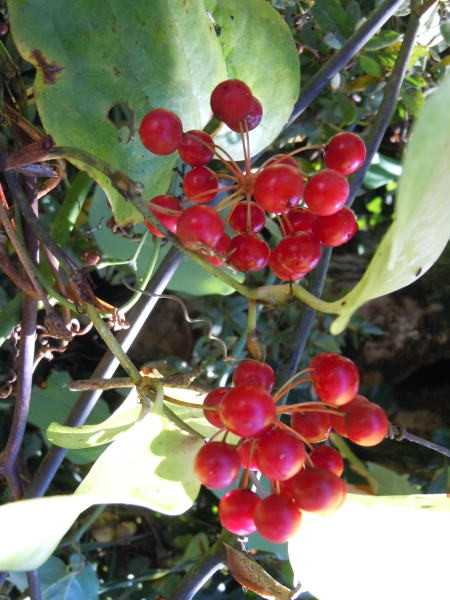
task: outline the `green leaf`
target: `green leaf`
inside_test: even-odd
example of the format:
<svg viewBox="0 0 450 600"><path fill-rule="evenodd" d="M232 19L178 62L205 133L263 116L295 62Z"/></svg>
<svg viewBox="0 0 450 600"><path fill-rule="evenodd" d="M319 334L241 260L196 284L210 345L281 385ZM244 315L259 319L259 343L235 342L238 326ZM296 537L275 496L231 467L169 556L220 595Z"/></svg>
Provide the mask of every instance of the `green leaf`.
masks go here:
<svg viewBox="0 0 450 600"><path fill-rule="evenodd" d="M424 105L424 96L421 90L417 88L411 88L406 90L402 95L402 102L411 117L412 116L417 117L420 113Z"/></svg>
<svg viewBox="0 0 450 600"><path fill-rule="evenodd" d="M22 302L22 295L18 294L5 305L0 312L0 347L1 347L19 321Z"/></svg>
<svg viewBox="0 0 450 600"><path fill-rule="evenodd" d="M361 280L350 292L330 308L339 315L332 324L331 331L334 335L343 331L354 311L366 302L402 288L414 282L434 264L446 246L450 233L450 203L447 198L450 185L450 171L448 167L448 149L450 145L450 115L448 108L450 101L450 76L447 76L433 95L428 99L413 128L411 139L406 149L402 174L400 178L393 223L384 237Z"/></svg>
<svg viewBox="0 0 450 600"><path fill-rule="evenodd" d="M52 421L65 422L78 399L81 393L77 392L71 392L64 386L72 379L67 372L55 371L51 373L46 383L44 390L37 386L33 386L32 396L29 414L29 422L41 429L45 440L47 440L45 433L48 427ZM90 463L96 460L103 450L91 449L89 450L72 451L67 454L67 458L75 464L83 464ZM107 405L104 400L100 399L96 404L87 421L89 423L102 420L109 416L109 411Z"/></svg>
<svg viewBox="0 0 450 600"><path fill-rule="evenodd" d="M341 33L345 38L352 33L349 23L349 18L339 0L322 0L319 2L315 2L312 11L315 20L324 32L330 31L334 32L337 31Z"/></svg>
<svg viewBox="0 0 450 600"><path fill-rule="evenodd" d="M376 488L376 494L384 496L389 495L408 495L417 493L418 489L409 483L407 475L402 475L382 465L370 462L367 462L367 466L370 473L377 483Z"/></svg>
<svg viewBox="0 0 450 600"><path fill-rule="evenodd" d="M364 47L364 51L376 51L387 47L396 42L400 40L401 34L395 31L391 30L384 30L374 35Z"/></svg>
<svg viewBox="0 0 450 600"><path fill-rule="evenodd" d="M345 503L337 512L329 516L320 516L304 512L299 532L289 543L290 560L295 574L294 581L302 581L302 590L307 590L322 600L379 600L380 598L418 600L425 598L443 598L442 593L448 586L448 536L450 532L450 502L445 495L398 496L370 496L349 494ZM331 541L339 555L348 557L350 570L344 570L340 560L328 561L325 578L322 564L317 559L323 552L323 544L326 539Z"/></svg>
<svg viewBox="0 0 450 600"><path fill-rule="evenodd" d="M364 178L364 186L368 189L376 189L394 181L397 181L402 172L402 167L400 162L394 159L392 159L379 153L376 153L369 169Z"/></svg>
<svg viewBox="0 0 450 600"><path fill-rule="evenodd" d="M263 106L264 114L260 125L250 133L250 143L251 153L255 154L267 146L281 131L288 119L299 94L300 78L300 68L297 50L288 27L278 12L264 0L205 0L205 4L220 29L219 41L225 58L228 77L241 79L247 83ZM243 155L240 136L224 126L215 138L215 142L232 154L235 159L241 159Z"/></svg>
<svg viewBox="0 0 450 600"><path fill-rule="evenodd" d="M366 55L361 55L358 59L359 64L362 70L370 76L379 78L382 77L382 73L381 68L378 62L372 58Z"/></svg>
<svg viewBox="0 0 450 600"><path fill-rule="evenodd" d="M51 134L58 145L72 146L90 152L144 185L145 195L152 196L167 192L176 156L157 157L143 148L137 132L140 121L147 112L155 108L162 107L175 111L181 118L185 130L204 127L210 117L209 96L214 86L227 77L224 59L216 34L207 14L202 0L153 0L150 7L147 0L111 0L106 3L87 0L60 0L56 11L52 0L14 0L9 3L9 14L15 42L22 56L38 68L34 88L37 107L47 133ZM88 165L77 164L97 181L105 190L119 224L142 221L140 214L113 189L107 178ZM127 113L122 124L114 124L108 116L115 105Z"/></svg>
<svg viewBox="0 0 450 600"><path fill-rule="evenodd" d="M353 101L343 94L337 94L337 101L343 117L345 124L351 124L356 120L357 116L357 110Z"/></svg>
<svg viewBox="0 0 450 600"><path fill-rule="evenodd" d="M199 490L200 484L194 472L193 465L195 456L203 442L199 439L181 431L161 415L151 412L127 430L118 435L96 462L73 495L48 497L5 504L0 509L0 528L2 532L2 542L0 546L0 570L28 570L37 568L45 562L78 515L93 504L120 503L142 506L169 515L179 514L190 508Z"/></svg>

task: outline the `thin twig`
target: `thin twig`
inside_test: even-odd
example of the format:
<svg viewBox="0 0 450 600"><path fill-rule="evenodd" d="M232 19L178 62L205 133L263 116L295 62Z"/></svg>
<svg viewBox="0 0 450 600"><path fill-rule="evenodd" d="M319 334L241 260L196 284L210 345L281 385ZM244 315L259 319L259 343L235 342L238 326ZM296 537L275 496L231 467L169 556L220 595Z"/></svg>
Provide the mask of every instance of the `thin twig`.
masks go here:
<svg viewBox="0 0 450 600"><path fill-rule="evenodd" d="M450 459L450 449L410 433L404 429L392 424L390 424L389 438L397 441L401 441L406 440L417 444L439 453Z"/></svg>

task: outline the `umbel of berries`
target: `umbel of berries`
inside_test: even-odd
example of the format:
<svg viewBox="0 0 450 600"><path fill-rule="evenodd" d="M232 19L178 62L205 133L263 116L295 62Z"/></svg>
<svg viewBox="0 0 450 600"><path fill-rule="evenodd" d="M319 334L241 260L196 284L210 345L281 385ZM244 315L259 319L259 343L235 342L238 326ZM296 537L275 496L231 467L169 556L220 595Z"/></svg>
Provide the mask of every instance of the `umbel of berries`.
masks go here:
<svg viewBox="0 0 450 600"><path fill-rule="evenodd" d="M336 135L322 146L324 168L312 174L303 173L295 158L296 154L308 150L308 146L274 156L258 167L252 167L249 133L261 123L264 108L246 83L236 78L220 82L212 91L210 101L212 114L241 136L244 156L243 167L234 161L226 151L219 147L208 133L195 129L184 130L180 118L165 107L159 107L145 115L139 129L142 143L152 153L163 156L177 153L185 165L182 184L184 199L161 195L151 199L147 206L155 219L146 218L147 227L155 236L176 235L182 244L216 266L228 265L231 269L246 273L253 273L269 267L276 277L286 282L294 282L303 278L316 267L321 257L322 246L335 247L348 242L357 231L357 221L353 212L345 205L349 196L349 186L346 177L360 168L365 159L365 144L356 134L344 132ZM274 219L274 226L280 228L281 239L276 246L265 234L266 219ZM215 173L208 165L213 158L224 166ZM218 192L228 193L220 203L215 202ZM224 230L227 223L233 232L231 238ZM220 213L230 209L230 215L224 220Z"/></svg>
<svg viewBox="0 0 450 600"><path fill-rule="evenodd" d="M227 492L219 503L219 517L223 526L236 535L248 535L256 531L270 542L285 542L294 535L300 526L303 511L326 515L338 510L345 500L346 488L341 476L344 469L344 461L337 450L322 443L327 442L331 430L362 446L372 446L382 441L387 434L388 422L383 409L359 394L359 374L355 364L349 358L333 353L323 353L314 357L306 370L296 375L274 392L275 373L268 364L252 359L241 362L235 369L232 378L232 386L215 389L204 398L203 411L208 421L219 429L198 453L195 462L195 471L203 484L212 489L222 489L241 481L241 486ZM280 399L301 383L310 383L318 400L286 406L276 404ZM250 472L259 472L270 482L270 489L249 489ZM239 437L237 443L227 443L228 431ZM280 419L282 415L290 415L290 426Z"/></svg>

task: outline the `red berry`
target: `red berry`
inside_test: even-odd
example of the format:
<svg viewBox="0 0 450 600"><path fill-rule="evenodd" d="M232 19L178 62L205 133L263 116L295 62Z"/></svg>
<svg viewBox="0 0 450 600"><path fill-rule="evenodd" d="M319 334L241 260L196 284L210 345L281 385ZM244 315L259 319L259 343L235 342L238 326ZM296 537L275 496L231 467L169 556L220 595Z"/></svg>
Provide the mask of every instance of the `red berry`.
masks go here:
<svg viewBox="0 0 450 600"><path fill-rule="evenodd" d="M337 450L329 446L324 445L314 448L310 454L310 458L316 468L328 470L332 472L339 477L342 473L344 468L344 463L342 457Z"/></svg>
<svg viewBox="0 0 450 600"><path fill-rule="evenodd" d="M344 416L333 415L335 414L330 415L332 427L337 433L343 437L347 437L347 434L345 426L345 414L352 408L362 403L367 403L370 401L363 396L357 394L351 401L343 405L339 406L339 412L344 413Z"/></svg>
<svg viewBox="0 0 450 600"><path fill-rule="evenodd" d="M203 205L194 205L183 211L179 218L177 225L176 234L184 245L189 248L197 248L202 245L213 249L219 242L224 232L224 224L220 216L213 208Z"/></svg>
<svg viewBox="0 0 450 600"><path fill-rule="evenodd" d="M245 124L248 132L257 127L261 121L263 113L263 109L261 103L254 97L252 97L251 105L245 117L242 121L232 120L224 120L230 129L237 132L241 132L241 122L242 124L242 130L245 131Z"/></svg>
<svg viewBox="0 0 450 600"><path fill-rule="evenodd" d="M197 476L203 485L211 489L219 489L224 488L232 484L235 480L240 472L241 464L239 455L234 447L223 442L208 442L199 451L196 456L194 467Z"/></svg>
<svg viewBox="0 0 450 600"><path fill-rule="evenodd" d="M322 353L312 359L310 366L313 370L311 374L313 385L318 397L327 404L338 406L345 404L354 398L358 390L359 382L359 374L357 368L351 360L343 356L332 353Z"/></svg>
<svg viewBox="0 0 450 600"><path fill-rule="evenodd" d="M292 156L280 154L277 154L267 161L265 165L266 166L282 164L287 165L293 167L298 170L298 164L294 158Z"/></svg>
<svg viewBox="0 0 450 600"><path fill-rule="evenodd" d="M283 221L286 225L286 229L288 233L292 232L303 231L311 233L313 232L313 223L317 217L311 213L308 209L304 208L296 207L291 210L283 215Z"/></svg>
<svg viewBox="0 0 450 600"><path fill-rule="evenodd" d="M272 368L268 364L252 359L244 361L238 365L234 371L232 380L235 386L248 385L253 385L263 388L269 392L271 392L275 382L275 374Z"/></svg>
<svg viewBox="0 0 450 600"><path fill-rule="evenodd" d="M267 265L270 254L270 249L266 242L254 234L240 234L231 239L227 252L227 258L229 263L239 271L246 272L256 272L261 270Z"/></svg>
<svg viewBox="0 0 450 600"><path fill-rule="evenodd" d="M222 266L225 262L225 258L231 239L226 233L223 233L216 245L214 247L214 251L215 255L205 253L201 251L199 252L203 257L214 265L218 267Z"/></svg>
<svg viewBox="0 0 450 600"><path fill-rule="evenodd" d="M330 247L337 247L349 241L357 231L358 227L355 216L352 210L345 206L340 210L332 215L324 216L317 216L314 222L314 232L319 239L321 244Z"/></svg>
<svg viewBox="0 0 450 600"><path fill-rule="evenodd" d="M256 531L256 527L253 516L256 508L260 501L259 497L254 493L249 490L243 489L236 489L227 492L220 502L218 508L219 516L222 526L233 533L240 536L248 535Z"/></svg>
<svg viewBox="0 0 450 600"><path fill-rule="evenodd" d="M254 521L258 532L261 536L270 541L276 543L281 543L285 542L293 536L299 528L301 521L301 513L295 504L292 499L282 494L277 495L270 495L259 502L254 513Z"/></svg>
<svg viewBox="0 0 450 600"><path fill-rule="evenodd" d="M257 472L258 468L255 457L255 450L256 440L245 440L237 449L241 459L241 463L242 467ZM253 447L253 452L251 451Z"/></svg>
<svg viewBox="0 0 450 600"><path fill-rule="evenodd" d="M142 144L150 151L158 155L167 155L172 153L177 150L181 142L183 130L181 121L177 115L169 110L161 109L156 109L145 115L140 125L139 132Z"/></svg>
<svg viewBox="0 0 450 600"><path fill-rule="evenodd" d="M292 415L291 427L310 443L320 442L328 439L331 428L331 422L330 417L327 413L321 412L297 412Z"/></svg>
<svg viewBox="0 0 450 600"><path fill-rule="evenodd" d="M302 177L298 170L290 166L281 164L266 167L259 172L254 182L253 194L256 202L267 212L280 213L284 213L299 203L303 195L304 185Z"/></svg>
<svg viewBox="0 0 450 600"><path fill-rule="evenodd" d="M304 200L311 212L317 215L324 216L331 215L342 209L346 202L349 196L349 186L347 181L344 176L337 172L330 169L324 169L312 177L305 186L304 193Z"/></svg>
<svg viewBox="0 0 450 600"><path fill-rule="evenodd" d="M197 130L191 130L183 134L181 142L178 149L180 157L182 161L193 167L200 167L205 165L212 160L214 153L214 143L210 135L203 131Z"/></svg>
<svg viewBox="0 0 450 600"><path fill-rule="evenodd" d="M318 239L315 235L308 232L296 232L283 238L272 252L277 257L277 261L289 272L296 273L306 273L313 269L319 261L321 256L321 248Z"/></svg>
<svg viewBox="0 0 450 600"><path fill-rule="evenodd" d="M248 203L244 201L235 205L232 210L229 217L229 224L233 231L238 234L251 233L257 233L264 228L266 220L265 212L256 204L252 202Z"/></svg>
<svg viewBox="0 0 450 600"><path fill-rule="evenodd" d="M258 437L264 433L274 422L276 415L276 409L271 395L266 391L261 388L251 385L243 385L233 388L223 399L220 406L220 415L225 427L237 435L244 438Z"/></svg>
<svg viewBox="0 0 450 600"><path fill-rule="evenodd" d="M206 167L197 167L188 172L185 176L183 182L183 189L184 193L188 199L199 204L207 203L214 198L218 190L218 180L214 172Z"/></svg>
<svg viewBox="0 0 450 600"><path fill-rule="evenodd" d="M175 197L167 195L161 195L151 199L150 203L172 210L177 210L181 212L182 208L179 200ZM177 223L180 215L170 215L151 209L151 211L160 222L174 234L176 231ZM149 221L145 220L145 224L150 232L159 237L163 238L165 236L157 230Z"/></svg>
<svg viewBox="0 0 450 600"><path fill-rule="evenodd" d="M306 453L304 444L293 434L288 431L275 430L269 432L259 439L256 446L256 461L259 469L264 476L271 480L285 480L289 479L299 472L306 460Z"/></svg>
<svg viewBox="0 0 450 600"><path fill-rule="evenodd" d="M247 117L250 111L252 104L253 97L250 88L242 81L235 79L230 79L222 82L216 86L211 95L211 107L214 114L221 121L233 123L238 123Z"/></svg>
<svg viewBox="0 0 450 600"><path fill-rule="evenodd" d="M382 408L376 404L369 402L360 404L351 408L347 413L345 417L345 428L349 439L354 442L362 446L373 446L381 442L386 436L388 432L389 424L386 414Z"/></svg>
<svg viewBox="0 0 450 600"><path fill-rule="evenodd" d="M303 278L307 273L305 272L295 272L288 269L280 262L280 257L276 247L272 251L269 260L269 265L271 270L275 276L284 281L296 281Z"/></svg>
<svg viewBox="0 0 450 600"><path fill-rule="evenodd" d="M208 393L203 402L203 406L208 406L219 407L220 404L224 396L229 392L231 388L227 387L220 387ZM220 429L224 428L224 425L220 417L219 411L214 410L204 410L203 413L206 418L211 424Z"/></svg>
<svg viewBox="0 0 450 600"><path fill-rule="evenodd" d="M345 175L350 175L360 168L364 162L366 155L366 148L362 139L355 134L348 132L344 132L336 135L331 139L326 149L324 157L324 161L327 167L335 170Z"/></svg>
<svg viewBox="0 0 450 600"><path fill-rule="evenodd" d="M295 477L293 484L293 490L295 502L300 509L309 512L318 512L322 514L329 514L337 510L342 504L345 498L346 492L344 483L339 477L330 471L313 467L312 469L304 470Z"/></svg>

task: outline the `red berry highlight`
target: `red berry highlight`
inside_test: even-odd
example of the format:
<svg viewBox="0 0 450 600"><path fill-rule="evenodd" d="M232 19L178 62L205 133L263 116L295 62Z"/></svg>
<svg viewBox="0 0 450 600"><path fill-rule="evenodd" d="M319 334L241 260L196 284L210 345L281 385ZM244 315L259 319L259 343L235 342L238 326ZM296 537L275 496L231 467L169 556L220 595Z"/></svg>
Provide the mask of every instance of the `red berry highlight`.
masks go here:
<svg viewBox="0 0 450 600"><path fill-rule="evenodd" d="M232 380L235 386L248 385L252 385L260 387L270 392L272 391L275 381L275 374L272 368L267 364L253 359L242 361L234 371Z"/></svg>
<svg viewBox="0 0 450 600"><path fill-rule="evenodd" d="M236 489L227 492L220 502L218 508L219 516L222 526L233 533L240 536L248 535L256 531L256 526L254 520L254 516L255 510L261 500L257 495L249 490L243 489Z"/></svg>
<svg viewBox="0 0 450 600"><path fill-rule="evenodd" d="M240 472L241 464L239 455L234 447L223 442L209 442L200 449L196 456L194 467L197 476L204 486L213 489L219 489L224 488L232 484L235 480Z"/></svg>
<svg viewBox="0 0 450 600"><path fill-rule="evenodd" d="M295 477L293 484L293 492L295 501L300 509L309 512L317 512L323 514L330 514L336 511L342 504L345 498L346 492L344 483L339 477L330 471L316 468L303 471Z"/></svg>
<svg viewBox="0 0 450 600"><path fill-rule="evenodd" d="M233 123L238 123L246 118L250 111L252 104L253 97L250 88L242 81L235 79L230 79L222 82L216 86L211 95L211 107L214 114L221 121Z"/></svg>
<svg viewBox="0 0 450 600"><path fill-rule="evenodd" d="M224 232L224 224L220 216L213 208L203 205L194 205L182 212L177 223L176 233L180 240L186 247L195 249L201 247L202 245L213 249L219 242Z"/></svg>
<svg viewBox="0 0 450 600"><path fill-rule="evenodd" d="M233 388L223 399L220 406L220 416L227 429L244 438L258 437L264 433L273 423L275 419L276 413L275 405L271 396L268 392L258 387L251 385L244 385Z"/></svg>
<svg viewBox="0 0 450 600"><path fill-rule="evenodd" d="M253 193L256 203L267 212L280 213L285 213L294 206L298 205L303 195L304 187L302 176L298 170L290 166L282 164L266 167L260 171L256 178L254 184Z"/></svg>
<svg viewBox="0 0 450 600"><path fill-rule="evenodd" d="M264 476L271 480L285 480L289 479L299 472L306 460L306 452L304 444L293 434L288 431L280 430L275 430L269 432L259 439L256 446L256 461L259 469Z"/></svg>
<svg viewBox="0 0 450 600"><path fill-rule="evenodd" d="M181 142L183 130L181 121L175 113L165 109L157 109L148 113L143 119L140 125L139 132L142 144L150 151L158 155L169 155L177 150Z"/></svg>
<svg viewBox="0 0 450 600"><path fill-rule="evenodd" d="M368 402L369 403L361 403L348 411L345 417L345 428L349 439L354 442L362 446L373 446L381 442L386 436L388 432L389 424L387 417L383 409L376 404Z"/></svg>
<svg viewBox="0 0 450 600"><path fill-rule="evenodd" d="M301 513L295 504L292 499L282 494L277 495L270 495L259 502L254 513L254 521L258 532L261 536L270 541L276 543L281 543L285 542L295 534L300 526L301 522Z"/></svg>
<svg viewBox="0 0 450 600"><path fill-rule="evenodd" d="M314 370L311 373L313 385L318 397L325 403L335 406L340 406L347 403L354 398L358 390L359 384L359 374L357 368L351 360L343 356L332 353L322 353L313 358L309 366Z"/></svg>
<svg viewBox="0 0 450 600"><path fill-rule="evenodd" d="M304 193L304 200L311 212L317 215L324 216L331 215L342 209L346 202L349 196L349 186L347 181L343 175L330 169L324 169L312 177L305 186Z"/></svg>

